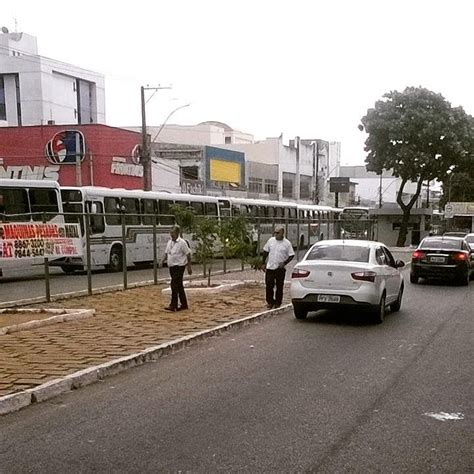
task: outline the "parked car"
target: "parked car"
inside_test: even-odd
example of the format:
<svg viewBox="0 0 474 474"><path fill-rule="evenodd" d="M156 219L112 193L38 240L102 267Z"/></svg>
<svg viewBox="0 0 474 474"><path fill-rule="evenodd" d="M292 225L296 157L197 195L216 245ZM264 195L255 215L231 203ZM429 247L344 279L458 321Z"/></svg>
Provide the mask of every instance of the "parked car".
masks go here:
<svg viewBox="0 0 474 474"><path fill-rule="evenodd" d="M468 285L470 277L474 271L473 251L464 238L447 236L434 236L424 238L412 255L412 261L410 275L410 282L416 284L422 278L455 279L460 285Z"/></svg>
<svg viewBox="0 0 474 474"><path fill-rule="evenodd" d="M474 233L468 233L464 238L471 248L473 251L474 249Z"/></svg>
<svg viewBox="0 0 474 474"><path fill-rule="evenodd" d="M305 319L309 311L316 311L320 309L340 309L350 307L364 308L371 314L374 322L381 323L384 319L386 306L390 306L392 311L399 311L401 307L404 285L400 269L405 263L395 259L389 250L383 243L361 240L326 240L314 244L307 252L301 261L296 264L293 271L290 290L294 313L296 319Z"/></svg>

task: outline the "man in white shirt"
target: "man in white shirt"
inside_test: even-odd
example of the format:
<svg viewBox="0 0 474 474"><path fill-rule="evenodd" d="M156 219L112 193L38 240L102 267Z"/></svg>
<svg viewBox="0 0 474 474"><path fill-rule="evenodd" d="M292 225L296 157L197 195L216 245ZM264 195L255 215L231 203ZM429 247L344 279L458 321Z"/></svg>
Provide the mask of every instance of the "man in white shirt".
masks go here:
<svg viewBox="0 0 474 474"><path fill-rule="evenodd" d="M188 270L188 274L192 275L191 256L191 251L186 241L179 236L180 230L176 225L170 232L170 239L167 244L165 252L165 256L162 263L167 263L171 279L171 303L165 310L174 312L188 309L188 305L183 283L183 277L186 266ZM178 306L178 297L180 302L180 306Z"/></svg>
<svg viewBox="0 0 474 474"><path fill-rule="evenodd" d="M275 226L274 236L268 240L263 249L263 258L262 269L266 272L265 276L266 292L266 300L268 309L281 307L283 296L283 289L286 271L285 267L295 256L292 245L290 241L284 237L285 226Z"/></svg>

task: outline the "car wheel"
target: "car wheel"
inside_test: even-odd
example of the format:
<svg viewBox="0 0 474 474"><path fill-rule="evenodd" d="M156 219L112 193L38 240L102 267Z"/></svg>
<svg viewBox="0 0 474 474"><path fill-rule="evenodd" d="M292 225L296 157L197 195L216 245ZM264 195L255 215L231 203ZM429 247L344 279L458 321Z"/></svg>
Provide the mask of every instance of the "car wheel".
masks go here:
<svg viewBox="0 0 474 474"><path fill-rule="evenodd" d="M123 265L123 260L122 249L117 246L112 248L109 261L108 269L113 272L117 272L122 271Z"/></svg>
<svg viewBox="0 0 474 474"><path fill-rule="evenodd" d="M460 275L460 276L458 279L458 283L462 286L468 286L469 284L470 278L468 270L465 274Z"/></svg>
<svg viewBox="0 0 474 474"><path fill-rule="evenodd" d="M386 298L385 293L382 296L379 304L375 310L373 319L375 324L380 324L383 322L385 315Z"/></svg>
<svg viewBox="0 0 474 474"><path fill-rule="evenodd" d="M293 309L296 319L305 319L307 316L308 312L307 308L303 305L299 304L293 304Z"/></svg>
<svg viewBox="0 0 474 474"><path fill-rule="evenodd" d="M415 284L417 284L419 280L419 277L415 275L411 274L410 275L410 283Z"/></svg>
<svg viewBox="0 0 474 474"><path fill-rule="evenodd" d="M402 299L404 288L403 283L400 288L397 300L395 302L391 304L390 308L392 312L397 312L399 311L401 307Z"/></svg>

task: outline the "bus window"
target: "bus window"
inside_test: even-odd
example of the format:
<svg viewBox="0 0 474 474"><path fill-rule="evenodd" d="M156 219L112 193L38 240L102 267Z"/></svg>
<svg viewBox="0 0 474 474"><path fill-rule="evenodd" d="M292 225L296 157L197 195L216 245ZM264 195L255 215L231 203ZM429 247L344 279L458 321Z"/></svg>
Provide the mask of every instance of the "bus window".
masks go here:
<svg viewBox="0 0 474 474"><path fill-rule="evenodd" d="M268 222L273 222L275 215L275 209L273 206L269 206L268 208L267 206L267 218Z"/></svg>
<svg viewBox="0 0 474 474"><path fill-rule="evenodd" d="M205 211L207 216L217 216L217 204L215 203L205 203Z"/></svg>
<svg viewBox="0 0 474 474"><path fill-rule="evenodd" d="M58 197L56 191L53 189L30 189L28 194L29 194L31 210L32 213L40 213L33 216L33 220L42 221L44 217L49 220L58 215L59 211L58 202Z"/></svg>
<svg viewBox="0 0 474 474"><path fill-rule="evenodd" d="M290 219L294 221L296 219L297 215L297 209L295 208L289 208L289 215Z"/></svg>
<svg viewBox="0 0 474 474"><path fill-rule="evenodd" d="M171 213L170 208L174 203L173 201L167 200L160 200L159 203L159 210L160 218L159 216L160 224L163 225L174 225L175 223L174 216L170 215Z"/></svg>
<svg viewBox="0 0 474 474"><path fill-rule="evenodd" d="M279 219L283 218L284 216L284 208L278 207L276 207L275 210L275 217Z"/></svg>
<svg viewBox="0 0 474 474"><path fill-rule="evenodd" d="M225 217L229 217L231 214L231 206L230 201L221 199L219 199L219 212L220 216Z"/></svg>
<svg viewBox="0 0 474 474"><path fill-rule="evenodd" d="M202 202L198 202L194 201L192 202L191 203L191 207L193 210L195 214L195 215L200 216L204 215L204 207Z"/></svg>
<svg viewBox="0 0 474 474"><path fill-rule="evenodd" d="M144 225L153 225L153 217L156 213L156 201L155 201L151 199L142 199L142 220Z"/></svg>
<svg viewBox="0 0 474 474"><path fill-rule="evenodd" d="M125 214L125 224L130 225L139 225L141 221L140 217L140 213L139 200L132 198L122 198L122 208Z"/></svg>
<svg viewBox="0 0 474 474"><path fill-rule="evenodd" d="M6 222L11 221L28 221L32 218L29 215L29 209L27 193L25 189L2 188L4 189L0 189L0 221ZM17 216L9 216L13 214L20 214Z"/></svg>
<svg viewBox="0 0 474 474"><path fill-rule="evenodd" d="M106 223L109 225L120 225L121 223L120 213L121 209L120 200L119 198L111 197L105 197L104 200L105 209L106 217Z"/></svg>

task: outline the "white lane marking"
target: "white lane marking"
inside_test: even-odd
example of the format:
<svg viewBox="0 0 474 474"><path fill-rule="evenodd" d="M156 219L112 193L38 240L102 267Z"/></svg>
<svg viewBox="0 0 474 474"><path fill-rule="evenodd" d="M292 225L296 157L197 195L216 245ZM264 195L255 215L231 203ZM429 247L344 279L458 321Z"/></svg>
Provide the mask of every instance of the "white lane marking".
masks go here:
<svg viewBox="0 0 474 474"><path fill-rule="evenodd" d="M450 413L442 412L436 413L430 412L428 413L424 413L424 415L429 416L438 420L439 421L452 421L463 420L465 415L459 412L457 413Z"/></svg>

